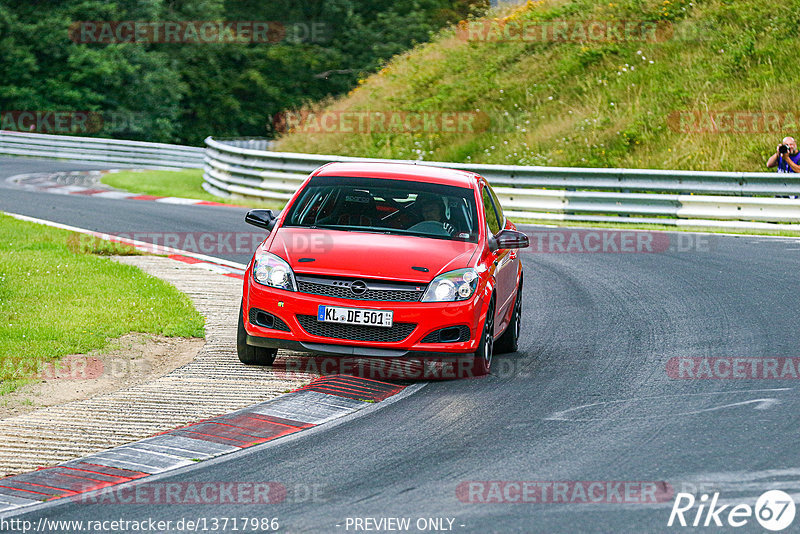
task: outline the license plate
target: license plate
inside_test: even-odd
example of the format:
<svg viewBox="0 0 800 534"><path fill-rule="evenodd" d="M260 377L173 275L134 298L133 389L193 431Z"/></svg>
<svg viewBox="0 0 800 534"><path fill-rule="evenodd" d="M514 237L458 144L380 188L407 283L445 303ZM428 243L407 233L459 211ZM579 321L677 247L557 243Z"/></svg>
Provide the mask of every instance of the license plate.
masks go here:
<svg viewBox="0 0 800 534"><path fill-rule="evenodd" d="M391 327L393 319L393 311L387 310L375 310L339 307L320 305L318 308L318 314L317 318L319 322L328 322L358 325L386 327Z"/></svg>

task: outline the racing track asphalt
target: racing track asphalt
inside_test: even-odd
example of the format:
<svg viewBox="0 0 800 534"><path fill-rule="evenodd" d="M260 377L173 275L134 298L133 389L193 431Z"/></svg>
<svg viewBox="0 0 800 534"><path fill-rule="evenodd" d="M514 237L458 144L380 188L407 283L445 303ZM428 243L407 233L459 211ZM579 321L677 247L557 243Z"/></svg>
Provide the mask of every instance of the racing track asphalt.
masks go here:
<svg viewBox="0 0 800 534"><path fill-rule="evenodd" d="M519 353L497 356L489 378L431 382L414 394L365 415L165 475L159 482L280 482L291 491L285 502L273 505L89 504L66 502L27 512L20 519L165 519L229 517L278 517L284 532L346 532L346 518L375 517L454 518L454 532L666 532L687 529L667 528L672 499L660 505L624 504L477 504L460 502L455 490L466 481L666 481L678 492L700 486L729 502L750 502L772 486L798 496L800 463L797 458L800 403L796 380L675 380L666 375L666 363L670 357L798 357L800 243L795 240L719 236L706 238L709 247L681 252L613 254L522 253L525 275L525 316ZM143 224L191 230L200 225L238 229L241 212L227 208L182 207L123 200L107 201L1 190L0 208L99 230ZM21 168L66 167L60 163L16 162L13 173ZM292 488L318 485L316 499L306 500ZM757 531L754 519L738 532ZM0 173L9 175L9 166L0 161Z"/></svg>
<svg viewBox="0 0 800 534"><path fill-rule="evenodd" d="M96 198L77 195L65 195L15 189L5 180L14 175L38 172L54 172L62 170L102 170L103 166L43 160L0 158L0 210L29 216L96 231L117 234L183 232L216 234L220 232L243 232L249 235L261 232L256 228L246 224L243 219L247 209L227 206L190 206L133 200ZM240 252L220 241L213 241L220 244L218 249L204 251L209 255L244 264L248 263L252 254ZM152 242L151 238L140 236L138 240ZM198 248L193 252L202 252Z"/></svg>

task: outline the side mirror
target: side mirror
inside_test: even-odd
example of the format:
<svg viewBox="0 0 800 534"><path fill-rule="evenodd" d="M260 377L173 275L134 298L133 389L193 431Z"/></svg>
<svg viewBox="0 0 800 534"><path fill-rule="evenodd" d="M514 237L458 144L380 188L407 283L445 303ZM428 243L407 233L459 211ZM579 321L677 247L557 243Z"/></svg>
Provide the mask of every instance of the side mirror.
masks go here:
<svg viewBox="0 0 800 534"><path fill-rule="evenodd" d="M490 246L493 250L514 249L519 249L529 247L529 239L527 235L515 230L503 229L490 239Z"/></svg>
<svg viewBox="0 0 800 534"><path fill-rule="evenodd" d="M248 211L245 217L245 222L252 225L262 228L270 232L276 224L277 218L273 213L271 209L257 209Z"/></svg>

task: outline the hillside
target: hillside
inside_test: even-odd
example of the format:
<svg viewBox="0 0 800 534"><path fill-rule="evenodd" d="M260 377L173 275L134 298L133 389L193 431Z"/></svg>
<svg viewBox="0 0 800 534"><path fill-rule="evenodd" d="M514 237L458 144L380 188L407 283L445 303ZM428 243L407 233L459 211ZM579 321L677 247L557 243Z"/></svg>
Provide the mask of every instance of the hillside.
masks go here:
<svg viewBox="0 0 800 534"><path fill-rule="evenodd" d="M360 82L360 87L343 97L288 115L287 125L295 129L279 139L277 150L373 157L504 164L760 171L783 135L800 135L800 107L795 103L800 73L794 66L800 43L800 1L779 5L751 0L626 0L600 4L591 0L541 0L502 13L495 18L465 21L442 32L432 41L394 58L378 73ZM427 132L408 119L406 112L459 112L471 114L469 129L438 128L433 118ZM384 112L386 132L366 132L370 125L358 127L358 112ZM319 133L327 118L332 132Z"/></svg>

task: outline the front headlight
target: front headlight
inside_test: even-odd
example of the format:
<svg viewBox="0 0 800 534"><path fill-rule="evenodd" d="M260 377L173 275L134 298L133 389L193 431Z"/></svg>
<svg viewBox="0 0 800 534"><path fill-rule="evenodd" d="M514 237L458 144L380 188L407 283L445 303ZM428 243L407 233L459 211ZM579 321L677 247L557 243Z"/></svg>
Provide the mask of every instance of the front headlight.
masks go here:
<svg viewBox="0 0 800 534"><path fill-rule="evenodd" d="M467 268L444 273L436 277L429 285L422 299L422 302L446 302L466 300L472 296L477 288L479 276L475 269Z"/></svg>
<svg viewBox="0 0 800 534"><path fill-rule="evenodd" d="M256 254L253 267L253 274L255 281L263 285L290 291L296 291L296 281L292 269L286 261L276 255L266 252L261 252Z"/></svg>

